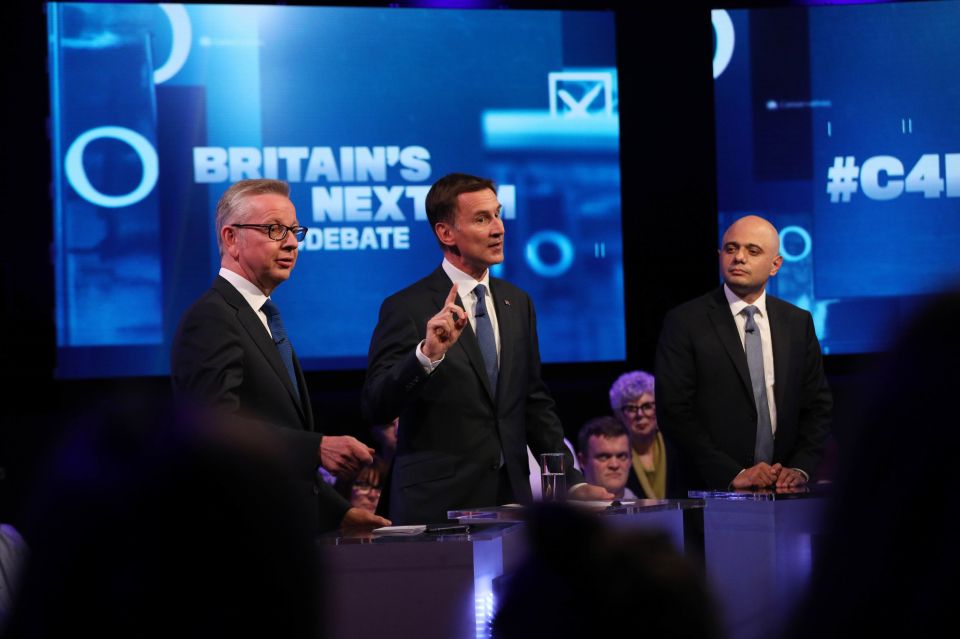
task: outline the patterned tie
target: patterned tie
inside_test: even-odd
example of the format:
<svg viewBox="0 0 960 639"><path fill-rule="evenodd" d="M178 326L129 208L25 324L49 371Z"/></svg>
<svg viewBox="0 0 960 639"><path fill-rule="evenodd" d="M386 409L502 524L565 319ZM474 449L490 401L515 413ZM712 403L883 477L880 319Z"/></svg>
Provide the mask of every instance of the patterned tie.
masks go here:
<svg viewBox="0 0 960 639"><path fill-rule="evenodd" d="M492 323L486 309L485 299L486 291L485 285L479 284L473 289L477 299L475 310L476 328L477 337L492 391L496 395L498 376L498 367L496 343Z"/></svg>
<svg viewBox="0 0 960 639"><path fill-rule="evenodd" d="M280 314L279 308L268 298L266 302L262 305L261 309L267 317L269 327L290 379L297 400L300 401L297 379L293 362L293 350Z"/></svg>
<svg viewBox="0 0 960 639"><path fill-rule="evenodd" d="M758 417L755 445L754 463L764 462L769 463L773 462L774 442L766 388L761 337L760 332L754 317L759 309L751 304L741 311L746 315L745 334L745 347Z"/></svg>

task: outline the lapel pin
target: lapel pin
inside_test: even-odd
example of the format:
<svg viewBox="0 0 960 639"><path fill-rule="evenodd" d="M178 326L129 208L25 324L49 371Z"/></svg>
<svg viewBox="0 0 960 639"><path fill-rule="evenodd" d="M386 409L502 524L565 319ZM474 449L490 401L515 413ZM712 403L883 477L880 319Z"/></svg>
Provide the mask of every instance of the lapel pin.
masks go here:
<svg viewBox="0 0 960 639"><path fill-rule="evenodd" d="M510 300L508 299L504 299L504 303L506 306L510 306L511 304Z"/></svg>

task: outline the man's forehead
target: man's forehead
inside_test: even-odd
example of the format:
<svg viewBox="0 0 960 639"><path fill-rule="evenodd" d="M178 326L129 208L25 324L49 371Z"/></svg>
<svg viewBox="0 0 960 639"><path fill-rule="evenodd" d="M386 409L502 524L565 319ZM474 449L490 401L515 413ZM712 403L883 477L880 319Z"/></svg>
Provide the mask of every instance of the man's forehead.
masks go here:
<svg viewBox="0 0 960 639"><path fill-rule="evenodd" d="M487 211L494 211L500 208L501 204L498 200L496 193L489 189L484 189L479 191L460 193L457 198L458 210L466 212Z"/></svg>
<svg viewBox="0 0 960 639"><path fill-rule="evenodd" d="M723 245L734 244L741 246L755 245L769 248L771 245L776 243L777 234L775 229L761 225L735 225L727 230L723 237Z"/></svg>
<svg viewBox="0 0 960 639"><path fill-rule="evenodd" d="M625 450L629 448L629 439L627 434L610 437L601 434L597 435L592 435L589 439L590 446L594 449L608 451L621 449Z"/></svg>
<svg viewBox="0 0 960 639"><path fill-rule="evenodd" d="M284 196L277 194L261 194L247 197L245 203L245 211L247 216L254 216L262 218L277 217L296 216L295 208L291 200Z"/></svg>

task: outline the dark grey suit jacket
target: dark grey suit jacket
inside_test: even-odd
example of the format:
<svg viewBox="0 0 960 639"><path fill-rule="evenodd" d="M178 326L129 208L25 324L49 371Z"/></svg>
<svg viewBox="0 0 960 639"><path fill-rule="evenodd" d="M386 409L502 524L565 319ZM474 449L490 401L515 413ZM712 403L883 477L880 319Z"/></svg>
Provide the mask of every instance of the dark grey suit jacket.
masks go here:
<svg viewBox="0 0 960 639"><path fill-rule="evenodd" d="M677 476L686 489L725 489L741 470L753 465L757 417L746 354L722 287L671 310L664 320L656 355L656 401L659 427L680 454L681 475ZM768 294L766 303L771 332L775 378L774 397L777 419L773 462L802 469L812 477L821 459L829 428L832 399L823 370L821 353L810 313Z"/></svg>
<svg viewBox="0 0 960 639"><path fill-rule="evenodd" d="M447 510L497 505L501 462L503 458L514 501L530 501L528 443L535 454L565 451L562 427L554 411L554 403L541 378L539 350L533 304L525 292L503 280L490 278L490 289L495 302L500 336L500 370L497 389L490 388L477 338L469 323L436 370L428 376L416 357L415 348L423 340L428 320L442 308L452 283L441 267L430 275L384 301L371 343L362 403L364 417L374 423L385 423L399 415L398 449L383 500L389 517L397 524L446 521ZM568 452L568 486L583 481Z"/></svg>
<svg viewBox="0 0 960 639"><path fill-rule="evenodd" d="M297 400L291 381L276 346L253 309L231 283L218 276L209 290L185 312L175 335L172 348L172 380L175 393L178 397L215 405L228 411L271 427L281 440L293 475L303 492L302 498L312 500L308 512L317 514L317 530L332 530L338 526L349 506L329 485L315 478L321 434L316 432L309 394L299 362L294 355L294 364L301 401Z"/></svg>

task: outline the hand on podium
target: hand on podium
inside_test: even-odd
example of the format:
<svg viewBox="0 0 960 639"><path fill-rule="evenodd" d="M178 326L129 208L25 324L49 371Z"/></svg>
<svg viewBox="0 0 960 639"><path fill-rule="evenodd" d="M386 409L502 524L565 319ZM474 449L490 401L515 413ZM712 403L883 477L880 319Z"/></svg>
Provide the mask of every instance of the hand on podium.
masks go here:
<svg viewBox="0 0 960 639"><path fill-rule="evenodd" d="M590 501L605 501L614 499L614 495L601 486L594 485L583 483L571 489L568 494L568 498L577 500Z"/></svg>
<svg viewBox="0 0 960 639"><path fill-rule="evenodd" d="M346 529L370 529L392 525L391 521L368 511L355 507L351 507L346 513L341 523L341 528Z"/></svg>
<svg viewBox="0 0 960 639"><path fill-rule="evenodd" d="M765 462L761 462L740 472L733 480L731 484L733 488L763 488L772 486L776 484L780 475L783 470L782 465L778 463L771 466Z"/></svg>
<svg viewBox="0 0 960 639"><path fill-rule="evenodd" d="M806 486L807 480L803 473L798 470L791 468L783 468L780 473L776 482L777 489L801 487Z"/></svg>

